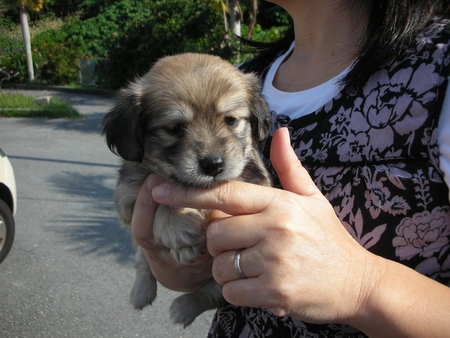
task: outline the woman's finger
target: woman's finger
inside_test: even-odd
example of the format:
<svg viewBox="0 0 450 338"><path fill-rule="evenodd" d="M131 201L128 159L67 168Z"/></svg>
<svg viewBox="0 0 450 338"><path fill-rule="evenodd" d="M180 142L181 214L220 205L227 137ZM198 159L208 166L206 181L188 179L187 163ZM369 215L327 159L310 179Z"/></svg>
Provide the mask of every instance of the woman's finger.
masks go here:
<svg viewBox="0 0 450 338"><path fill-rule="evenodd" d="M223 218L210 223L207 230L207 247L210 254L214 257L224 251L251 247L258 243L262 239L263 233L262 228L267 226L267 221L262 214L252 214L250 215L245 215Z"/></svg>
<svg viewBox="0 0 450 338"><path fill-rule="evenodd" d="M213 277L218 283L223 285L231 281L242 279L242 277L237 273L236 264L238 265L242 275L246 277L245 279L256 278L260 275L263 265L262 258L259 251L253 248L240 250L232 250L224 252L217 256L214 260L212 269ZM236 254L239 252L239 259L237 260Z"/></svg>
<svg viewBox="0 0 450 338"><path fill-rule="evenodd" d="M199 209L216 209L230 215L241 215L257 213L263 210L269 204L272 199L273 194L271 188L242 182L228 182L217 187L208 189L197 189L182 187L178 185L164 183L153 188L153 197L158 203L178 207L189 207ZM251 195L247 192L251 190Z"/></svg>
<svg viewBox="0 0 450 338"><path fill-rule="evenodd" d="M268 291L259 278L249 278L245 279L237 279L223 285L222 292L225 299L230 303L236 306L241 306L257 308L263 307L266 308L271 308L275 305L270 297Z"/></svg>
<svg viewBox="0 0 450 338"><path fill-rule="evenodd" d="M307 196L316 195L314 194L321 193L312 180L305 168L301 164L291 145L290 140L289 132L287 128L281 128L274 132L272 140L270 153L272 165L276 171L282 185L285 190L293 192L300 195Z"/></svg>
<svg viewBox="0 0 450 338"><path fill-rule="evenodd" d="M150 174L143 183L139 191L135 204L131 225L131 232L137 244L145 249L150 249L154 248L153 243L154 236L153 235L153 228L152 224L156 210L158 205L153 198L152 193L153 188L161 182L156 175Z"/></svg>

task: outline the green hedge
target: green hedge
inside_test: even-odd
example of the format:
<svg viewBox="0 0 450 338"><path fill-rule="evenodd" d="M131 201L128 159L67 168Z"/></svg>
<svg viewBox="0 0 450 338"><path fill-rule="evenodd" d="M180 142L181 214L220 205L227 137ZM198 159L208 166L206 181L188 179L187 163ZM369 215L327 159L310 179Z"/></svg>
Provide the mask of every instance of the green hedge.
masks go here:
<svg viewBox="0 0 450 338"><path fill-rule="evenodd" d="M110 88L118 88L148 71L154 62L164 56L190 51L218 55L235 63L239 62L239 55L236 51L236 40L229 37L224 30L223 16L208 5L206 1L186 0L124 0L120 1L105 1L95 12L96 16L81 13L79 17L65 18L62 27L46 30L32 37L33 59L36 81L47 84L62 85L77 83L79 79L79 59L90 58L101 60L98 64L97 71L98 84ZM0 66L8 72L19 73L12 81L23 83L27 81L26 65L23 44L20 38L10 36L7 31L0 31ZM267 28L257 25L254 39L261 41L270 41L278 38L281 32L275 27ZM273 15L273 8L265 12L262 8L263 16L262 25L267 25L277 20L284 25L287 17L282 14ZM243 34L247 29L243 24Z"/></svg>
<svg viewBox="0 0 450 338"><path fill-rule="evenodd" d="M232 58L232 52L225 35L222 16L204 3L191 0L172 0L170 1L124 1L114 4L97 16L83 22L75 21L70 24L66 28L73 44L80 46L85 50L88 57L101 58L105 60L98 69L99 77L109 86L113 88L123 87L126 82L144 74L156 60L166 55L175 54L188 51L219 55L227 59Z"/></svg>
<svg viewBox="0 0 450 338"><path fill-rule="evenodd" d="M42 83L47 84L67 85L78 81L79 75L79 57L81 50L75 46L67 42L69 37L67 33L61 30L48 30L39 34L32 40L33 56L33 60L36 80Z"/></svg>

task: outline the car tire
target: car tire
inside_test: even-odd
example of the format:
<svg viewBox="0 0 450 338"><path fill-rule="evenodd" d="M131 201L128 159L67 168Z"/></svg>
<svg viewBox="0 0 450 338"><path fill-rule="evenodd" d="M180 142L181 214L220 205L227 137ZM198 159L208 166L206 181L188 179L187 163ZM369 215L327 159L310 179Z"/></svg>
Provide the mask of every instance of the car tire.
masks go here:
<svg viewBox="0 0 450 338"><path fill-rule="evenodd" d="M15 223L13 215L10 208L8 206L4 201L0 200L0 229L0 236L2 235L4 239L0 239L0 263L5 259L9 252L12 246L14 240L15 232Z"/></svg>

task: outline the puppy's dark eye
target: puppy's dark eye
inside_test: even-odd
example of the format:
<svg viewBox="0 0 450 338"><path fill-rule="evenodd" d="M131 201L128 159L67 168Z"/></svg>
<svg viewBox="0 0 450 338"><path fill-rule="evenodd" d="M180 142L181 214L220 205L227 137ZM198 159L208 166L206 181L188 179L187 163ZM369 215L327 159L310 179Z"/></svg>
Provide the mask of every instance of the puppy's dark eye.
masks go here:
<svg viewBox="0 0 450 338"><path fill-rule="evenodd" d="M226 119L224 120L227 125L231 127L236 127L239 123L239 119L234 117L228 116L224 118Z"/></svg>
<svg viewBox="0 0 450 338"><path fill-rule="evenodd" d="M184 124L180 123L172 126L168 127L165 128L166 132L173 136L178 137L180 137L184 135L185 130L186 126Z"/></svg>

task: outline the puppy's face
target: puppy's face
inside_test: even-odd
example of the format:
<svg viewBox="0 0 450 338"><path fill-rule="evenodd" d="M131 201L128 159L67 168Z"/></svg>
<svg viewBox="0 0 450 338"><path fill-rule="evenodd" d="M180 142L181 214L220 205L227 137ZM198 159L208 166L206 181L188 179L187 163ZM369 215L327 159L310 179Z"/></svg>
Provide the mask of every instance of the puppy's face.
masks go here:
<svg viewBox="0 0 450 338"><path fill-rule="evenodd" d="M152 171L165 180L170 180L189 185L207 187L223 181L239 178L246 165L255 155L253 149L268 134L269 112L266 104L260 93L259 81L255 76L242 73L229 63L216 57L199 54L183 54L164 58L157 62L148 74L124 90L115 108L105 117L104 128L108 145L127 161L146 162Z"/></svg>

